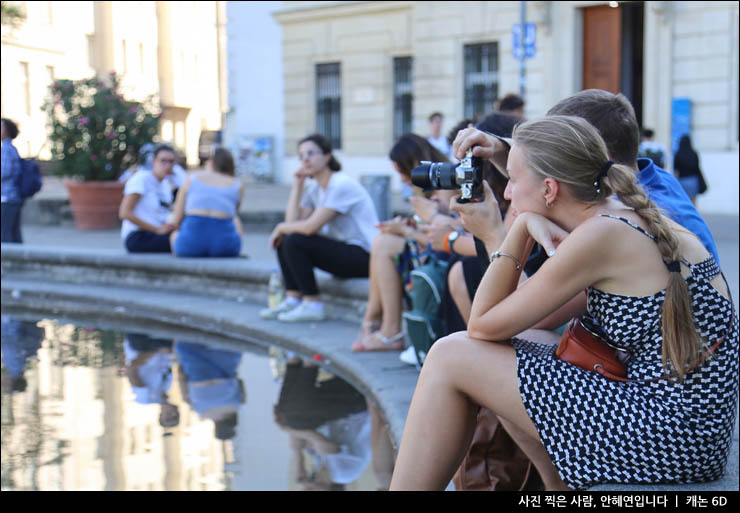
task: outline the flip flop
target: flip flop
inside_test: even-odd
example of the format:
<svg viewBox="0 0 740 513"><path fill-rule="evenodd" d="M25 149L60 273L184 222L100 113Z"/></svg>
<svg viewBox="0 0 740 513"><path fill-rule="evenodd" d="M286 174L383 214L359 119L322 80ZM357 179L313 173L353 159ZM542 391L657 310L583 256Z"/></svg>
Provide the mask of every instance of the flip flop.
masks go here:
<svg viewBox="0 0 740 513"><path fill-rule="evenodd" d="M358 350L353 348L353 350L360 352L391 351L399 351L404 349L404 332L402 331L391 337L386 337L379 331L375 331L363 339ZM375 339L376 342L372 343Z"/></svg>
<svg viewBox="0 0 740 513"><path fill-rule="evenodd" d="M362 322L360 334L359 333L358 337L351 346L353 351L362 351L362 341L369 336L372 332L379 330L381 325L381 321L377 320L375 321L366 321Z"/></svg>

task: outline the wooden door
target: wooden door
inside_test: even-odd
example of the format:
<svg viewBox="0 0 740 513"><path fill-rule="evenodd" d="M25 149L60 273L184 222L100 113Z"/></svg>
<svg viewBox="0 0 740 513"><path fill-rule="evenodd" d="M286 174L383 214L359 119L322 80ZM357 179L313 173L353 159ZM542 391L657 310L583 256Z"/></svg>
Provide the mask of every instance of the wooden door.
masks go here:
<svg viewBox="0 0 740 513"><path fill-rule="evenodd" d="M621 7L614 8L607 6L596 6L583 9L583 89L602 89L614 93L620 93L621 48L622 44L621 37Z"/></svg>

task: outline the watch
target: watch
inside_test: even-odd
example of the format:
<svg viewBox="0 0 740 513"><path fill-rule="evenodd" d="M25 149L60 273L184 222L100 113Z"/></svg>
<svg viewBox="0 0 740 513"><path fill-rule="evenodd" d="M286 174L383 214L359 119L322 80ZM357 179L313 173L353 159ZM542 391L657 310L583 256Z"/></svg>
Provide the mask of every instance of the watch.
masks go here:
<svg viewBox="0 0 740 513"><path fill-rule="evenodd" d="M454 242L460 235L460 231L451 231L446 237L444 246L447 253L454 253L453 245L454 247Z"/></svg>

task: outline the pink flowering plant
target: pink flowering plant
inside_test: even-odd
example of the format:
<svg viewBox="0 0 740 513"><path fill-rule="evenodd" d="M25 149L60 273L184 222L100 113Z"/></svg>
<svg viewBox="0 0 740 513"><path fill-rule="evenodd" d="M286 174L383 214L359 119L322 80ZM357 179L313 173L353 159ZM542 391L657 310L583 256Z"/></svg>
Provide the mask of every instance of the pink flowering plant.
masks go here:
<svg viewBox="0 0 740 513"><path fill-rule="evenodd" d="M56 80L50 87L50 93L42 107L48 116L47 126L55 174L85 181L116 180L123 171L136 162L139 149L145 144L157 141L161 111L153 96L142 103L125 100L120 91L120 79L113 71L104 81L95 77L79 80Z"/></svg>

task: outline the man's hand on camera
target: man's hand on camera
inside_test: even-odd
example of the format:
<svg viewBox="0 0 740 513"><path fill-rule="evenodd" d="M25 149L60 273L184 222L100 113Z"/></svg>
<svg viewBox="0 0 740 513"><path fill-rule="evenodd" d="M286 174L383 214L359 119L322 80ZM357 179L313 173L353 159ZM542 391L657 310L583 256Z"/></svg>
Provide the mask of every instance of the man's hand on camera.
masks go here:
<svg viewBox="0 0 740 513"><path fill-rule="evenodd" d="M500 169L506 169L506 164L509 148L496 137L471 126L459 131L453 143L453 155L459 160L465 157L467 150L473 147L473 156L487 159Z"/></svg>
<svg viewBox="0 0 740 513"><path fill-rule="evenodd" d="M494 248L490 251L495 251L503 240L506 234L503 223L500 210L499 205L488 183L484 180L483 184L484 192L484 199L480 202L474 202L461 204L457 202L457 198L453 198L450 202L450 210L458 212L464 228L484 243L488 249L489 245Z"/></svg>

